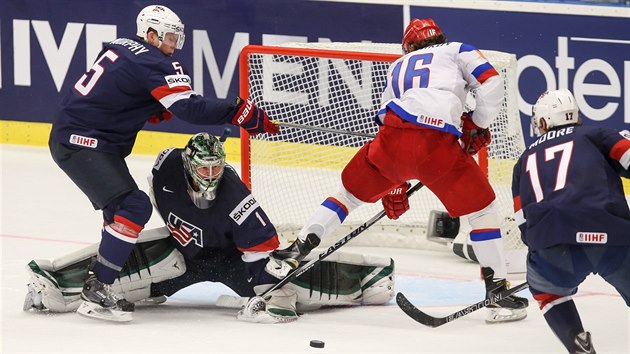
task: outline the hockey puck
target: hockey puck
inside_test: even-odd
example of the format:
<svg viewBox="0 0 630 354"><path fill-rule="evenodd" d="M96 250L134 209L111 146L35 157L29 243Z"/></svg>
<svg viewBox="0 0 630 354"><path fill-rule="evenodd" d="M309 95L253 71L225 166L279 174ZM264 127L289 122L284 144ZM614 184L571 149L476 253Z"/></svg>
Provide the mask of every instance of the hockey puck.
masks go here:
<svg viewBox="0 0 630 354"><path fill-rule="evenodd" d="M325 344L323 341L317 340L311 340L310 342L310 346L316 348L324 348Z"/></svg>

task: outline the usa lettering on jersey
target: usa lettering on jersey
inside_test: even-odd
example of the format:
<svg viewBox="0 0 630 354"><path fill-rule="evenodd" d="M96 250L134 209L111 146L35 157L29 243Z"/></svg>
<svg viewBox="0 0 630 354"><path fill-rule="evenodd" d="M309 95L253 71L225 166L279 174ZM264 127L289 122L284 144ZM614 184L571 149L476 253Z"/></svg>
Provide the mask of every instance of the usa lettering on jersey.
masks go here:
<svg viewBox="0 0 630 354"><path fill-rule="evenodd" d="M178 241L181 245L185 247L193 240L196 246L203 248L203 230L200 228L188 222L187 222L171 212L167 219L167 227L171 233L171 236Z"/></svg>
<svg viewBox="0 0 630 354"><path fill-rule="evenodd" d="M253 195L250 194L242 200L230 213L230 217L240 226L256 208L257 209L259 206Z"/></svg>

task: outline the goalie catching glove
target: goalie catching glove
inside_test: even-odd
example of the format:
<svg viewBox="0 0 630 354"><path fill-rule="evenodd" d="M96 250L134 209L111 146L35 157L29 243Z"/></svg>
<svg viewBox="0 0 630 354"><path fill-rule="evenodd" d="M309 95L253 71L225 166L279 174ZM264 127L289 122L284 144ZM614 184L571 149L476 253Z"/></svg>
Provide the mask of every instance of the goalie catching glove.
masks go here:
<svg viewBox="0 0 630 354"><path fill-rule="evenodd" d="M462 123L462 134L461 139L463 148L468 154L473 155L477 154L479 150L488 145L491 141L491 134L489 129L480 127L475 124L472 118L473 112L464 112L461 117Z"/></svg>
<svg viewBox="0 0 630 354"><path fill-rule="evenodd" d="M410 186L409 182L405 182L399 186L395 188L386 195L382 197L382 203L385 211L388 218L395 220L402 216L406 211L410 209L407 193Z"/></svg>
<svg viewBox="0 0 630 354"><path fill-rule="evenodd" d="M275 134L279 132L279 127L271 121L266 113L262 109L257 107L254 102L248 99L244 100L237 96L235 111L231 123L243 127L250 135L255 135L259 133L265 133Z"/></svg>

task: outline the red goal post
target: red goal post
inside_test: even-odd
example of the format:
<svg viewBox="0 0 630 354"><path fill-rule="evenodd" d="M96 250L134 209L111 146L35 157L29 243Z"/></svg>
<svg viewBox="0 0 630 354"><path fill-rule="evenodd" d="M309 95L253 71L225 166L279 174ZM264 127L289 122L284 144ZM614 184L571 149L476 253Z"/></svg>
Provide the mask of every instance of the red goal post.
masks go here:
<svg viewBox="0 0 630 354"><path fill-rule="evenodd" d="M247 45L240 54L240 97L248 97L267 112L272 119L290 123L373 134L379 129L372 119L378 108L388 66L401 56L400 44L348 43L293 43L280 46ZM278 135L261 134L251 137L241 128L241 176L277 228L283 239L291 240L321 202L338 188L341 169L367 139L355 136L282 127ZM479 164L487 174L495 190L504 221L502 227L507 249L521 248L520 235L512 217L511 178L511 168L524 149L516 99L516 60L513 54L490 51L483 51L504 78L506 90L501 114L492 126L493 143L479 155ZM445 210L437 198L425 187L412 198L410 211L396 221L386 219L373 226L365 235L352 241L356 245L364 245L440 249L445 247L425 240L427 219L431 210ZM381 210L380 203L363 205L349 215L342 227L326 241L332 243ZM467 233L467 222L462 222L462 233ZM472 96L467 102L474 108Z"/></svg>

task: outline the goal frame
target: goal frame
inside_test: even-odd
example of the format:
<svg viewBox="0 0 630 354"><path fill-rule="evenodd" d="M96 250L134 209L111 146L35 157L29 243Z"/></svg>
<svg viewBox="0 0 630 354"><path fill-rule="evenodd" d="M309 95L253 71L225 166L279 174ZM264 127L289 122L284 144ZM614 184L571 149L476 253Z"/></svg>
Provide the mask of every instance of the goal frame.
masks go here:
<svg viewBox="0 0 630 354"><path fill-rule="evenodd" d="M247 45L242 49L239 59L239 94L241 98L248 99L250 86L249 83L249 55L253 53L262 54L294 55L298 54L303 56L312 57L322 57L339 59L360 60L376 60L386 62L393 62L401 57L402 55L379 53L346 51L322 49L299 48L275 46L253 45ZM243 181L251 191L251 145L250 134L244 129L240 127L241 169L241 177ZM483 147L478 153L477 161L484 174L488 176L488 159L487 148Z"/></svg>

